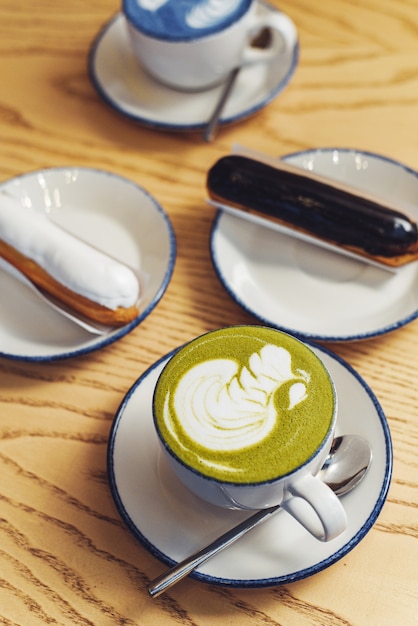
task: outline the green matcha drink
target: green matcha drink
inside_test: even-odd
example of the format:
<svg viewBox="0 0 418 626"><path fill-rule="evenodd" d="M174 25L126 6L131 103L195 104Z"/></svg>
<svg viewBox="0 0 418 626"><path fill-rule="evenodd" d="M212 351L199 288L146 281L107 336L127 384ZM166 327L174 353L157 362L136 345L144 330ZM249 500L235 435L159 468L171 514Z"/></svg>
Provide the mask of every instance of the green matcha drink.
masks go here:
<svg viewBox="0 0 418 626"><path fill-rule="evenodd" d="M192 341L177 352L162 371L154 393L153 410L156 427L165 444L182 462L206 476L226 482L242 484L267 481L288 474L309 459L321 445L333 423L336 401L333 384L323 363L309 348L295 338L276 330L257 326L236 326L213 331Z"/></svg>

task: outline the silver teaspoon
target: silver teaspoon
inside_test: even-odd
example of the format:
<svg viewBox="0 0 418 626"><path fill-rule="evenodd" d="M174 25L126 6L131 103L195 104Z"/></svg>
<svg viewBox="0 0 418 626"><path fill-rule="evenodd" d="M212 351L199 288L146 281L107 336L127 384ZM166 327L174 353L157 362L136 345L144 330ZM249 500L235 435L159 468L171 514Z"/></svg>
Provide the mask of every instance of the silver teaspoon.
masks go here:
<svg viewBox="0 0 418 626"><path fill-rule="evenodd" d="M203 132L203 137L206 142L211 142L214 136L218 126L220 118L227 100L228 99L236 80L240 71L240 66L231 71L226 81L220 97L208 123Z"/></svg>
<svg viewBox="0 0 418 626"><path fill-rule="evenodd" d="M338 496L345 495L358 485L365 475L371 463L372 453L369 443L362 437L355 435L343 435L335 438L328 456L318 475ZM194 554L175 565L149 583L148 590L150 596L154 598L158 596L187 576L196 568L236 541L248 532L273 515L280 509L279 505L266 509L260 510Z"/></svg>

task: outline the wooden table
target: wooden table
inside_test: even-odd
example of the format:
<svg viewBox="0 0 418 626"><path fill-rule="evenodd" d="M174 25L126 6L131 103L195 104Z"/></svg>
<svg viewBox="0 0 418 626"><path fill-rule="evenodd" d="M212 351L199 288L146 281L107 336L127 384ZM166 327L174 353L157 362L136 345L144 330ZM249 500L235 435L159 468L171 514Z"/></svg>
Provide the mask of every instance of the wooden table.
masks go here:
<svg viewBox="0 0 418 626"><path fill-rule="evenodd" d="M415 623L418 608L417 443L418 326L416 321L392 333L362 342L333 344L328 346L352 365L372 387L387 416L394 443L394 473L387 501L373 528L357 548L333 566L306 580L270 589L229 589L188 580L154 601L148 596L145 585L165 567L134 539L121 520L112 499L106 473L106 448L114 414L125 393L144 370L168 351L204 331L225 325L258 322L227 297L215 274L208 252L208 239L214 213L207 208L197 215L196 207L202 207L206 169L237 142L272 155L323 146L351 147L381 153L418 170L418 5L416 0L325 0L315 3L305 0L273 1L297 23L301 45L299 66L287 90L253 118L222 130L212 144L204 144L198 134L166 134L136 125L107 107L94 90L87 72L87 55L98 30L120 9L117 0L17 3L11 0L0 0L0 180L45 167L76 165L105 169L125 176L144 186L162 204L172 221L177 237L177 262L170 286L153 313L134 331L105 349L75 358L41 364L0 358L1 445L0 532L0 623L5 625L78 624L83 625L162 624L266 626L295 624L377 626Z"/></svg>

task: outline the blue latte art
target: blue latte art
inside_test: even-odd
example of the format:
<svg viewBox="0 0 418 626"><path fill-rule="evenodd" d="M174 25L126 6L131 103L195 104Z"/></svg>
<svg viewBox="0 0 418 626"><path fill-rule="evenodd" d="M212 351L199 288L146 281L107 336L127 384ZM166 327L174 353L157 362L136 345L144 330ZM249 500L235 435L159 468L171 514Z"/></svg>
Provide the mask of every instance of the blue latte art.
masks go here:
<svg viewBox="0 0 418 626"><path fill-rule="evenodd" d="M241 0L203 0L195 5L186 15L186 23L191 27L197 29L202 29L216 27L221 23L223 23L225 18L235 12L241 4Z"/></svg>
<svg viewBox="0 0 418 626"><path fill-rule="evenodd" d="M253 0L123 0L123 11L136 28L146 34L159 39L178 41L187 40L212 34L224 29L231 25L242 17L248 10Z"/></svg>

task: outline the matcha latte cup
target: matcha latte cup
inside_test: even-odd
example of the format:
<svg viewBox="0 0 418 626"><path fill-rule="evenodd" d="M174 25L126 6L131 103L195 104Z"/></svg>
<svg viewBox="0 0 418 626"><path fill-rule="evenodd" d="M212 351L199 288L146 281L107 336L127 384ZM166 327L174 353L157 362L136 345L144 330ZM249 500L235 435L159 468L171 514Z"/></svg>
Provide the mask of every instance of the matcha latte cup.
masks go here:
<svg viewBox="0 0 418 626"><path fill-rule="evenodd" d="M155 427L165 455L174 473L193 493L212 504L231 509L246 510L262 509L279 504L313 535L324 542L341 534L346 528L347 520L343 506L331 489L315 476L325 461L333 440L337 410L337 399L334 384L324 364L310 347L286 333L271 328L249 325L227 327L204 334L180 348L170 359L160 374L153 395L153 414Z"/></svg>

